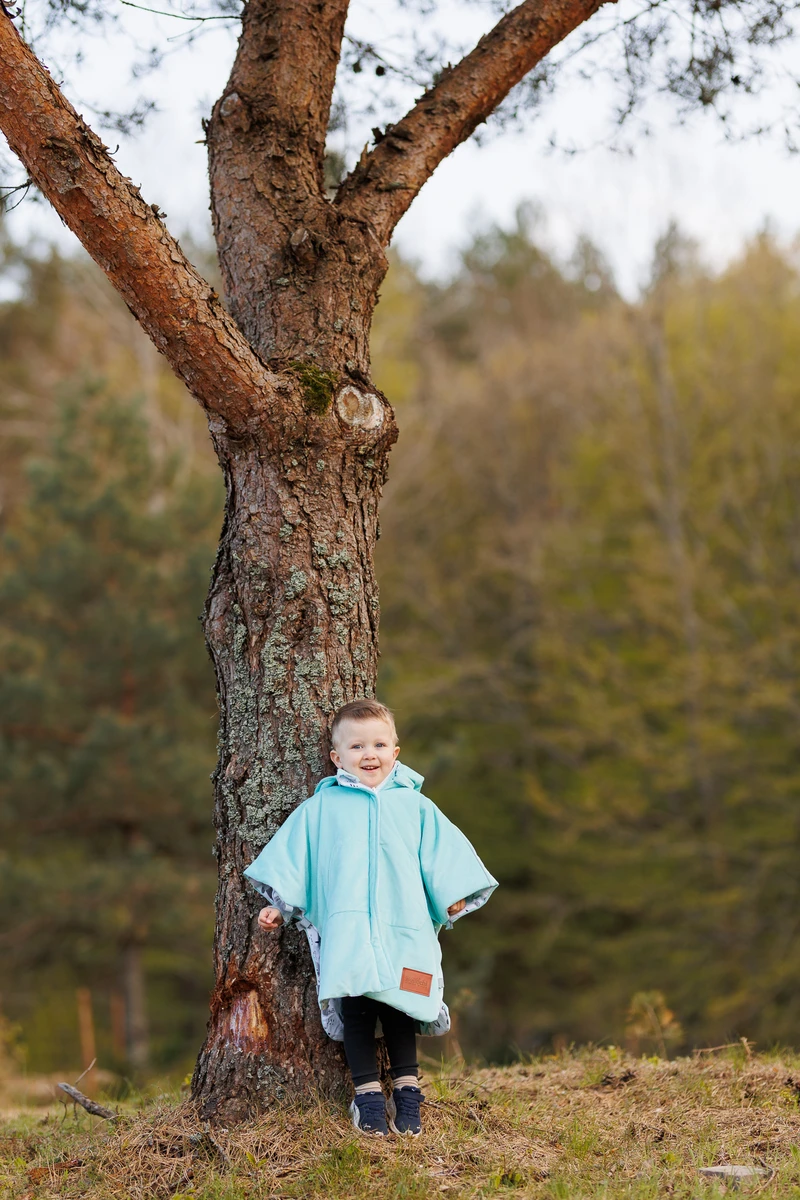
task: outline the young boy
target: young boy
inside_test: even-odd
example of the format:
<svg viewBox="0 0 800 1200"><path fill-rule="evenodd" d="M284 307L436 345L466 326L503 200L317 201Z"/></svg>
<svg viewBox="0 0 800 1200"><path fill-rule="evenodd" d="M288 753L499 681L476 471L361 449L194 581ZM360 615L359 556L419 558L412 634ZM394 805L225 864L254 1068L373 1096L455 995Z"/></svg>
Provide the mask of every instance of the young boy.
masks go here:
<svg viewBox="0 0 800 1200"><path fill-rule="evenodd" d="M313 796L299 805L244 874L271 903L259 912L258 925L267 932L294 918L307 932L316 971L323 1024L329 1035L343 1041L356 1095L349 1109L356 1129L376 1134L421 1132L416 1033L445 1033L450 1025L444 1000L438 930L485 903L497 885L463 834L419 791L423 778L398 762L399 749L392 711L376 701L363 699L347 704L336 713L331 728L331 757L338 773L319 782ZM379 1018L386 1042L393 1085L388 1121L376 1063L376 1023Z"/></svg>

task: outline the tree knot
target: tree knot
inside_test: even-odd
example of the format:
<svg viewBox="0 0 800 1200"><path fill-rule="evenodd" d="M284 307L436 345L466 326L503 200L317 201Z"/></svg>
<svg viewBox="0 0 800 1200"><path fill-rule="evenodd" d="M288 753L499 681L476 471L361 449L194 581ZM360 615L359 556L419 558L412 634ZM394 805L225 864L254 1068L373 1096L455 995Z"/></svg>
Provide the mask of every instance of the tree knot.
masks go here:
<svg viewBox="0 0 800 1200"><path fill-rule="evenodd" d="M383 406L380 399L375 393L363 391L348 383L339 393L336 400L336 407L338 415L343 422L351 427L368 430L376 429L383 423L384 417Z"/></svg>

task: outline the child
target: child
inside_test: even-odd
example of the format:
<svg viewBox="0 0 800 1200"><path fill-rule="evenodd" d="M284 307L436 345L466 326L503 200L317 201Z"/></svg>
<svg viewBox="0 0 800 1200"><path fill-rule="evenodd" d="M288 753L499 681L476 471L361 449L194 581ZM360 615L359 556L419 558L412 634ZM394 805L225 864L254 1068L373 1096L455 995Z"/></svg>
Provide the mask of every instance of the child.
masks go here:
<svg viewBox="0 0 800 1200"><path fill-rule="evenodd" d="M311 797L298 806L244 874L271 903L259 913L259 927L270 932L292 918L306 929L315 965L323 1024L329 1034L343 1042L356 1093L349 1110L356 1129L377 1134L420 1132L420 1103L424 1098L418 1086L416 1032L445 1033L450 1025L444 1001L438 931L486 902L497 884L462 833L419 791L423 778L397 761L399 750L392 711L376 701L363 699L345 705L335 714L331 731L336 776L323 778ZM377 1067L375 1037L378 1018L386 1040L393 1084L388 1123Z"/></svg>

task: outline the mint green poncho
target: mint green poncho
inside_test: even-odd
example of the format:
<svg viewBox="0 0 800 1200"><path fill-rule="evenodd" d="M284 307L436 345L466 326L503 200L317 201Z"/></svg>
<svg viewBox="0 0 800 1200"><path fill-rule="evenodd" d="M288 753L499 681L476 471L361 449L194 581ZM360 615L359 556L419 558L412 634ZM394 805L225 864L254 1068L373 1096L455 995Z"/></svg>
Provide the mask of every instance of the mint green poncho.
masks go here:
<svg viewBox="0 0 800 1200"><path fill-rule="evenodd" d="M306 927L317 967L319 997L325 1028L337 1037L324 1018L330 1002L345 996L368 996L409 1014L424 1026L439 1019L443 1008L443 981L438 933L442 926L453 926L446 909L461 899L468 900L463 915L483 905L497 885L462 832L420 791L422 776L398 763L378 789L371 789L344 771L320 781L313 795L294 810L245 873L251 883L289 918L296 917Z"/></svg>

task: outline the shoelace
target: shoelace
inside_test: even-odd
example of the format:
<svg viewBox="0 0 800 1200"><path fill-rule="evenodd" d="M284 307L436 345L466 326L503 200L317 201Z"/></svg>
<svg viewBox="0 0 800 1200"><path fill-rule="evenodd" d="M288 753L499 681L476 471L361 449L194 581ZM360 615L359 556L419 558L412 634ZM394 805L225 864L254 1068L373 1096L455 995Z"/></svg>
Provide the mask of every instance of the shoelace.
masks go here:
<svg viewBox="0 0 800 1200"><path fill-rule="evenodd" d="M383 1094L376 1094L374 1097L368 1093L368 1099L362 1099L358 1106L361 1116L362 1122L366 1120L368 1122L385 1120L385 1106Z"/></svg>
<svg viewBox="0 0 800 1200"><path fill-rule="evenodd" d="M419 1105L424 1100L424 1096L419 1089L404 1088L394 1091L394 1098L398 1116L402 1116L411 1119L419 1119Z"/></svg>

